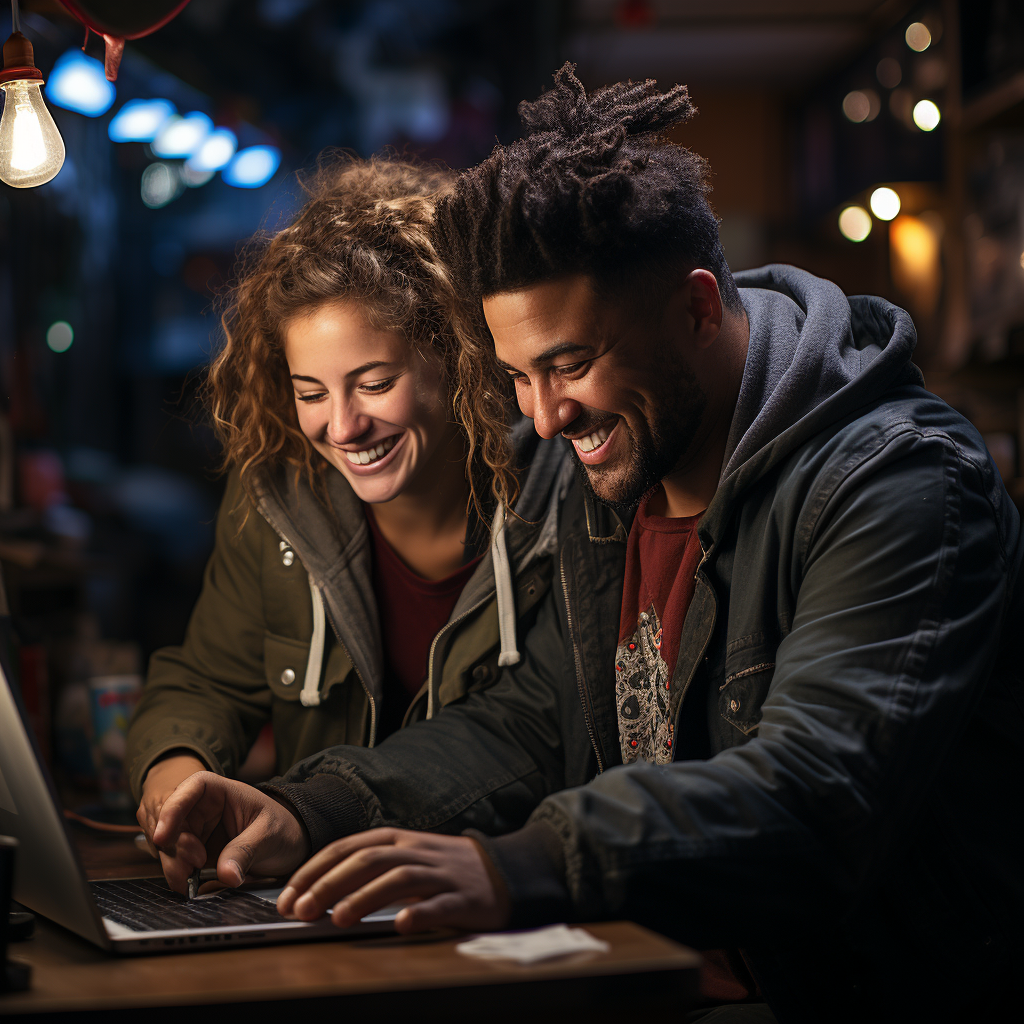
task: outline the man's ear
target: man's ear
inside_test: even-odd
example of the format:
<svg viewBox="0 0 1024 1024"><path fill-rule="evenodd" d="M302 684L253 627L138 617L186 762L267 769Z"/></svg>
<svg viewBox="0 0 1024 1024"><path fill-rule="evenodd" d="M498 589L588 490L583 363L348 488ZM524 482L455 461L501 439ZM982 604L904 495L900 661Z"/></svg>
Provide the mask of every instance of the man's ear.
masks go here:
<svg viewBox="0 0 1024 1024"><path fill-rule="evenodd" d="M670 299L667 312L684 323L694 345L700 348L706 348L717 338L722 328L723 316L723 304L715 275L703 268L697 268L686 274Z"/></svg>

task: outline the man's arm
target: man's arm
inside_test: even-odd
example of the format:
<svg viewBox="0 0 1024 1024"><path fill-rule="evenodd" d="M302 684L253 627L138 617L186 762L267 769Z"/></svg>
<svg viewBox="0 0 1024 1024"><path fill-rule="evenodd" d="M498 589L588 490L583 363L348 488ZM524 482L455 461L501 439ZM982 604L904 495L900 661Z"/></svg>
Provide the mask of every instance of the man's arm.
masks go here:
<svg viewBox="0 0 1024 1024"><path fill-rule="evenodd" d="M756 738L707 760L612 768L589 783L547 796L524 829L496 838L476 836L486 856L480 865L438 888L423 927L454 924L469 904L488 907L489 928L568 918L620 916L687 931L693 941L719 945L768 938L799 907L802 920L817 910L833 919L871 890L874 877L922 803L976 703L994 659L1015 574L1018 529L1001 527L983 471L962 458L947 437L904 435L848 473L821 510L799 572L796 620L778 652L775 672ZM339 922L372 909L383 899L416 894L418 864L438 855L439 837L405 833L399 844L385 829L331 845L293 877L282 910L309 915L343 902Z"/></svg>
<svg viewBox="0 0 1024 1024"><path fill-rule="evenodd" d="M261 785L264 791L290 801L302 817L315 851L339 838L369 829L388 826L454 834L471 827L495 835L520 827L543 797L566 786L567 745L571 748L572 770L587 773L589 741L571 674L564 673L565 648L561 630L560 605L555 593L548 593L522 643L522 662L504 671L496 684L442 709L434 719L403 728L372 749L339 745L305 760L282 777Z"/></svg>
<svg viewBox="0 0 1024 1024"><path fill-rule="evenodd" d="M909 429L860 464L850 466L820 508L795 579L797 602L792 629L778 649L775 670L756 737L706 760L611 769L588 785L547 797L524 830L483 844L508 883L516 919L524 920L553 881L563 881L571 898L563 911L588 918L626 914L643 922L681 927L683 910L691 942L753 941L791 917L793 906L838 917L870 891L878 872L929 797L936 778L978 704L995 658L1019 564L1019 527L996 478L975 448L972 462L948 436Z"/></svg>

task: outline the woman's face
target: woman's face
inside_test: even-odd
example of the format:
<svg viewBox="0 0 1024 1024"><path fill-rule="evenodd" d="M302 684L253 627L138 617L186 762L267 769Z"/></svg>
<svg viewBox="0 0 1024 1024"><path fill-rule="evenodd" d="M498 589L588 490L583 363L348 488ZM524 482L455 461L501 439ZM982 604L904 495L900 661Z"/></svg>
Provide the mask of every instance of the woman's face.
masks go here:
<svg viewBox="0 0 1024 1024"><path fill-rule="evenodd" d="M423 485L428 488L454 429L446 415L448 389L440 359L414 349L399 332L377 330L365 320L357 303L340 301L325 304L289 322L285 330L285 354L293 387L300 428L320 454L343 473L362 502L383 503Z"/></svg>

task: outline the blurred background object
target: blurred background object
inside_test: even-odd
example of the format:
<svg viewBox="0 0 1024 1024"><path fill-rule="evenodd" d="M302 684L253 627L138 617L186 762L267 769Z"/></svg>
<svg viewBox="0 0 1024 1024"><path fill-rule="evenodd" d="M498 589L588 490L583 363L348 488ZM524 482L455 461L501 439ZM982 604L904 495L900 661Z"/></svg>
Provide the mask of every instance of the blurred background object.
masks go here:
<svg viewBox="0 0 1024 1024"><path fill-rule="evenodd" d="M328 146L369 154L388 147L463 168L518 134L517 103L540 93L563 60L573 60L588 89L628 77L687 83L700 114L675 136L710 160L724 249L734 269L789 261L835 281L849 293L878 293L911 310L919 329L918 360L930 385L978 424L1015 500L1024 501L1024 9L1019 0L905 2L891 0L557 0L193 0L156 32L128 42L114 84L104 75L105 44L94 34L82 48L83 28L57 0L21 0L21 22L46 81L44 96L66 146L66 162L50 183L29 190L0 185L0 559L19 647L8 656L65 785L96 801L88 679L137 674L155 647L180 641L200 583L222 483L214 473L218 453L196 395L218 335L217 307L245 239L287 221L300 200L296 174ZM0 33L12 28L0 9Z"/></svg>

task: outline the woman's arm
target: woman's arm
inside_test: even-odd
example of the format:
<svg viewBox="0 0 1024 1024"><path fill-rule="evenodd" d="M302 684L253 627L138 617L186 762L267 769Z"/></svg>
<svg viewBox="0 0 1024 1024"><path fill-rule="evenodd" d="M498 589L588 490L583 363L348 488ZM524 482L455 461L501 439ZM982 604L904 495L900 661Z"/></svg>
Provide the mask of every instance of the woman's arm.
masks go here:
<svg viewBox="0 0 1024 1024"><path fill-rule="evenodd" d="M214 550L206 569L202 591L191 616L183 645L159 650L152 657L146 686L129 728L126 758L133 795L153 803L163 803L156 791L176 785L193 770L209 769L220 774L234 775L269 715L271 696L264 677L263 654L266 631L261 590L262 534L270 529L246 501L236 476L231 477L219 512ZM238 526L247 509L250 516L240 532Z"/></svg>

